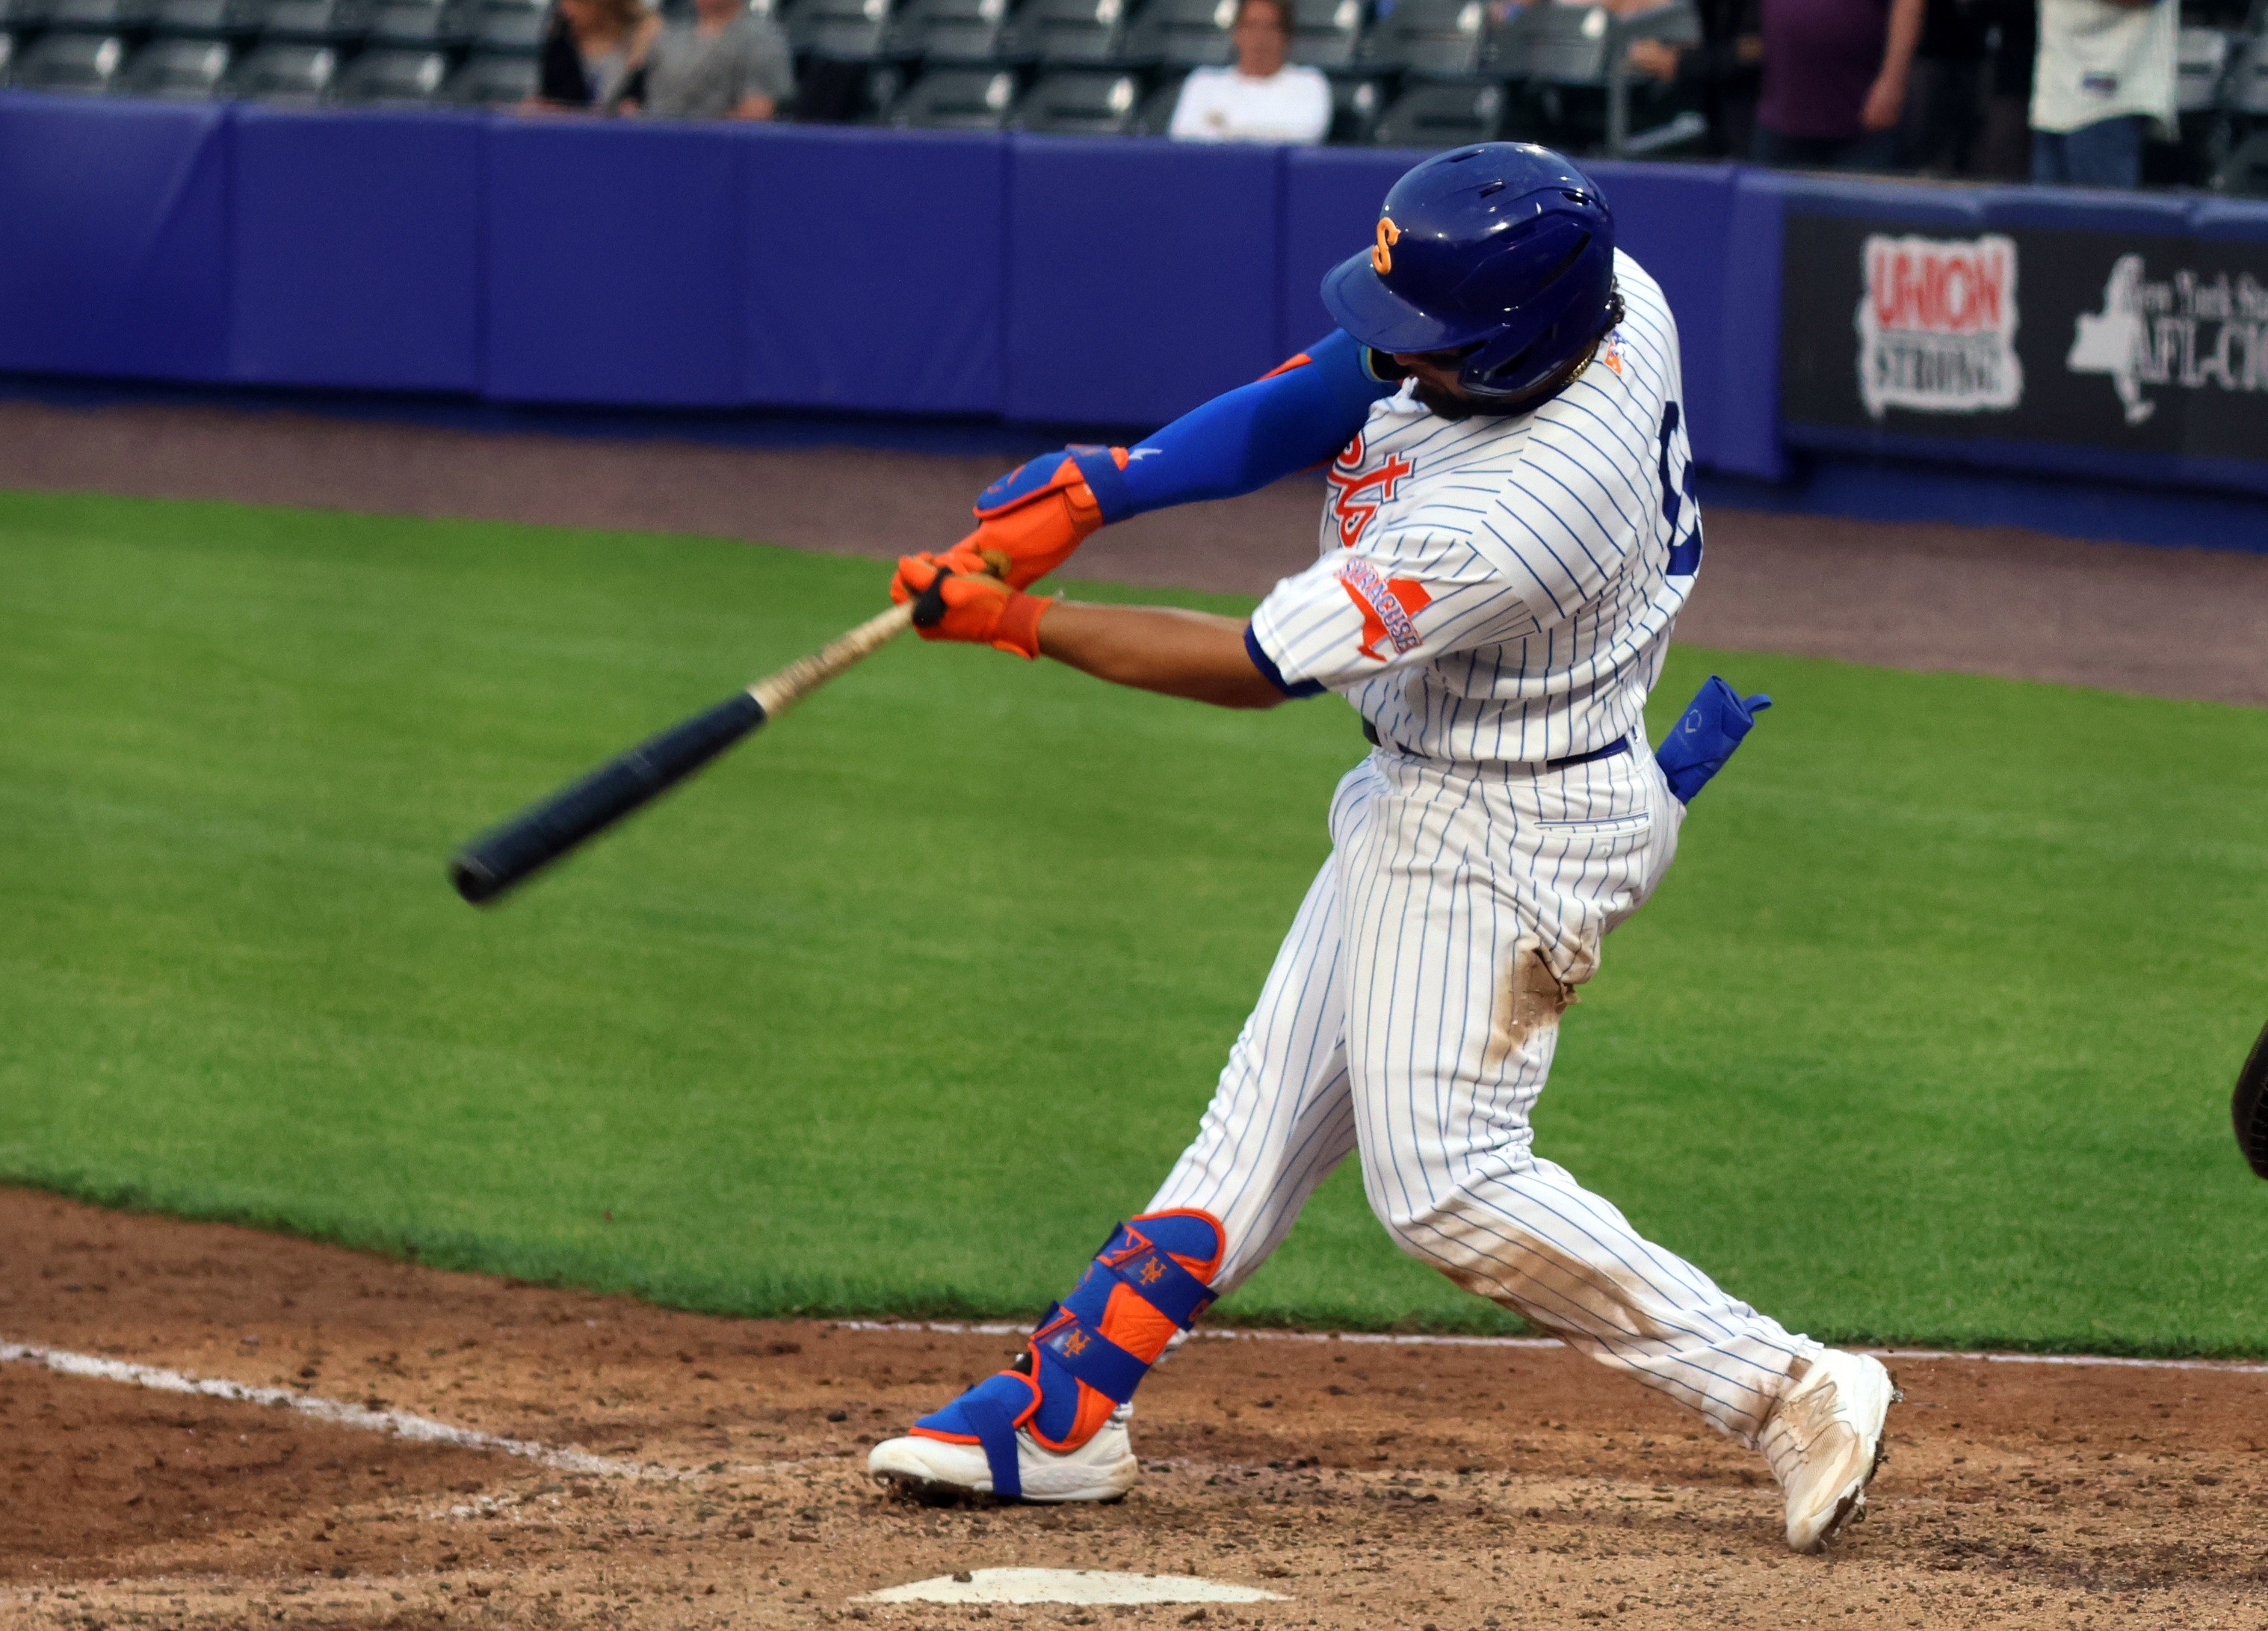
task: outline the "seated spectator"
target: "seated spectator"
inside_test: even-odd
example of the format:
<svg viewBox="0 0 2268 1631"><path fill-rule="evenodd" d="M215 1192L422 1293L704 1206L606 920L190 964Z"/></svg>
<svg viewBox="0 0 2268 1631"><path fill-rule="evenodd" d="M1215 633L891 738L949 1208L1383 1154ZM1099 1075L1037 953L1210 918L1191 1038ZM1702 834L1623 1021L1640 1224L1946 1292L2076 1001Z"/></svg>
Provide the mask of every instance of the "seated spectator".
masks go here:
<svg viewBox="0 0 2268 1631"><path fill-rule="evenodd" d="M1332 119L1331 92L1326 77L1315 68L1285 63L1291 39L1290 0L1240 0L1232 32L1237 61L1233 67L1207 67L1193 70L1182 86L1168 130L1172 138L1189 140L1315 144L1325 138Z"/></svg>
<svg viewBox="0 0 2268 1631"><path fill-rule="evenodd" d="M775 21L747 11L744 0L696 0L696 18L693 26L666 27L650 47L641 100L644 111L663 118L769 120L777 116L795 91L792 63L785 35Z"/></svg>
<svg viewBox="0 0 2268 1631"><path fill-rule="evenodd" d="M1763 79L1752 153L1757 162L1783 167L1882 171L1896 169L1900 157L1898 135L1911 66L1921 31L1925 0L1762 0Z"/></svg>
<svg viewBox="0 0 2268 1631"><path fill-rule="evenodd" d="M2168 141L2176 137L2177 0L2040 0L2038 45L2030 109L2032 179L2040 183L2133 188L2140 184L2143 141L2152 125Z"/></svg>
<svg viewBox="0 0 2268 1631"><path fill-rule="evenodd" d="M1698 100L1710 128L1710 148L1718 155L1742 158L1751 151L1763 54L1758 0L1699 0L1697 9L1703 40L1699 45L1676 46L1653 38L1632 41L1628 54L1630 67Z"/></svg>
<svg viewBox="0 0 2268 1631"><path fill-rule="evenodd" d="M538 90L533 100L538 107L613 112L637 70L642 67L661 23L639 0L559 0L540 50Z"/></svg>

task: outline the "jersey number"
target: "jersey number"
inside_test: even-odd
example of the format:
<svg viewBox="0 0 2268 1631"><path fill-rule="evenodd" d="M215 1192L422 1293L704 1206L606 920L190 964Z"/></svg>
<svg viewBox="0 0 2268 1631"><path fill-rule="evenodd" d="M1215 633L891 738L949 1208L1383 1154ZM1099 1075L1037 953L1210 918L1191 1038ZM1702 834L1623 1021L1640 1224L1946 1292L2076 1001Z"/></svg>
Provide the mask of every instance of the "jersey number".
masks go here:
<svg viewBox="0 0 2268 1631"><path fill-rule="evenodd" d="M1672 543L1666 574L1672 577L1691 577L1697 572L1704 551L1698 507L1694 493L1694 467L1689 452L1680 482L1673 482L1670 467L1672 444L1681 422L1680 405L1674 400L1666 402L1660 436L1659 466L1663 498L1663 513ZM1678 532L1681 513L1689 504L1692 506L1691 525L1682 539Z"/></svg>

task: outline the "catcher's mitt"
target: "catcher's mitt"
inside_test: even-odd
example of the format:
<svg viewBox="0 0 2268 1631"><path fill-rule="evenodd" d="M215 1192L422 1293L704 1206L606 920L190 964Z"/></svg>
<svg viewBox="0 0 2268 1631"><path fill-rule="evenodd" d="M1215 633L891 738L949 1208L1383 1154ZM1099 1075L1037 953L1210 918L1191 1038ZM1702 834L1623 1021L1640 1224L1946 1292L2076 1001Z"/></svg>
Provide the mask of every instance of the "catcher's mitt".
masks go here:
<svg viewBox="0 0 2268 1631"><path fill-rule="evenodd" d="M2259 1039L2256 1042L2238 1078L2232 1107L2236 1140L2255 1173L2268 1180L2268 1029L2264 1029Z"/></svg>

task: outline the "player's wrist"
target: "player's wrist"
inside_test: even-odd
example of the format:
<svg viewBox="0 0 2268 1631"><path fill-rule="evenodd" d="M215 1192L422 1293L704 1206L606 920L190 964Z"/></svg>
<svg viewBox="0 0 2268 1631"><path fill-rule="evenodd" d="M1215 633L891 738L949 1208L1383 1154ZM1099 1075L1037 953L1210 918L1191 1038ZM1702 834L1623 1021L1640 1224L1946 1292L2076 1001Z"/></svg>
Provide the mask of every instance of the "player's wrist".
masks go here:
<svg viewBox="0 0 2268 1631"><path fill-rule="evenodd" d="M990 642L996 649L1017 654L1027 660L1035 660L1040 654L1039 626L1042 618L1057 602L1053 597L1036 596L1017 591L1010 593L996 621Z"/></svg>

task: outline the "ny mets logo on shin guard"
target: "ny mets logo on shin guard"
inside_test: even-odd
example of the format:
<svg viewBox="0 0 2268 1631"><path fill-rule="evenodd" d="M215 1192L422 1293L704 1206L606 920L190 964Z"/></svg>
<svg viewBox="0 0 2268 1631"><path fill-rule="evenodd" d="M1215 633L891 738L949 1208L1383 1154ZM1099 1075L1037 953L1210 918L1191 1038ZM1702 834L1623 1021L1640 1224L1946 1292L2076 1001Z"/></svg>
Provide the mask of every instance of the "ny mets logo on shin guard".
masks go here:
<svg viewBox="0 0 2268 1631"><path fill-rule="evenodd" d="M1326 474L1336 492L1330 506L1342 547L1353 548L1381 506L1395 498L1399 482L1411 473L1412 466L1405 457L1391 456L1375 470L1365 472L1360 469L1366 454L1364 439L1359 433L1336 458Z"/></svg>
<svg viewBox="0 0 2268 1631"><path fill-rule="evenodd" d="M1379 647L1381 642L1390 642L1396 654L1405 653L1421 645L1423 638L1415 628L1411 616L1431 602L1428 592L1416 579L1383 578L1367 562L1356 557L1341 565L1336 576L1363 616L1363 638L1358 648L1363 655L1382 662L1388 660Z"/></svg>

